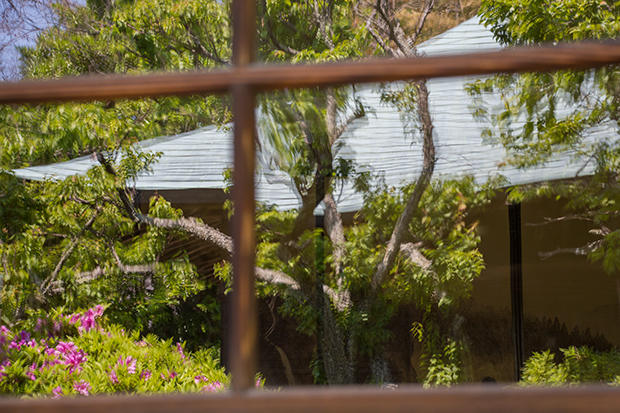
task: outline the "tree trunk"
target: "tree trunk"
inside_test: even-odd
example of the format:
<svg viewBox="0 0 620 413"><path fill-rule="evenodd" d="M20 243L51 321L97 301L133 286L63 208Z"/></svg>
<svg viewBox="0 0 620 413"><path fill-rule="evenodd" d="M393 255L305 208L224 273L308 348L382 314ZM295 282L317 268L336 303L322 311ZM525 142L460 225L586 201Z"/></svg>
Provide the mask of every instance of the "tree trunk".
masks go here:
<svg viewBox="0 0 620 413"><path fill-rule="evenodd" d="M344 336L336 320L330 305L329 300L324 299L321 313L323 326L318 337L319 342L322 352L322 360L328 384L332 385L341 384L350 384L354 382L354 372L353 365L347 356L345 349Z"/></svg>

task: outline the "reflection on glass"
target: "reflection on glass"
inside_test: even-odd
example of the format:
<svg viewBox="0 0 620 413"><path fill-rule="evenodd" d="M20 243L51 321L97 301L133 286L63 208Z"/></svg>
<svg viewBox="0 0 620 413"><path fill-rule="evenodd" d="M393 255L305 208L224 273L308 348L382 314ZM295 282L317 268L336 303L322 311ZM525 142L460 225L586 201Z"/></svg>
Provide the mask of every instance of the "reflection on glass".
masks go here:
<svg viewBox="0 0 620 413"><path fill-rule="evenodd" d="M512 382L519 375L524 383L613 382L620 374L616 347L620 341L617 273L618 68L608 67L594 71L490 76L273 92L257 97L257 275L260 328L258 385L375 383L390 388L399 383L439 384ZM86 395L97 393L224 390L230 379L217 359L229 326L226 317L231 274L229 220L235 209L228 199L233 148L227 97L190 97L1 109L0 163L3 169L0 192L2 280L0 347L0 391L5 394ZM24 50L24 78L91 73L132 73L155 69L178 70L213 67L230 62L228 2L153 6L150 2L104 10L67 9L67 34L42 36L33 50ZM270 1L260 6L260 51L265 61L321 61L363 56L368 49L367 25L355 25L348 3L331 9L289 8ZM534 33L501 26L508 16L495 16L483 6L483 20L492 24L501 46L476 17L416 48L425 55L499 50L504 45L539 42ZM521 243L509 232L507 203L521 204ZM69 40L77 53L61 61L52 53ZM511 286L511 276L522 280L523 296ZM373 24L374 15L362 7L358 16ZM522 249L521 259L511 263L510 250ZM398 43L380 46L397 57ZM225 341L220 356L228 362ZM380 33L369 34L379 44Z"/></svg>
<svg viewBox="0 0 620 413"><path fill-rule="evenodd" d="M221 172L230 166L233 150L226 123L219 128L215 125L227 120L227 97L195 97L14 107L3 107L0 185L0 223L0 288L0 394L61 397L113 393L210 392L224 391L230 380L219 360L221 315L217 283L212 266L223 259L227 252L192 235L197 228L218 228L227 231L227 217L222 211L224 179ZM219 152L220 163L213 179L204 168L205 153ZM193 225L185 230L174 229L184 222ZM193 219L202 217L204 225ZM201 129L202 122L212 126Z"/></svg>
<svg viewBox="0 0 620 413"><path fill-rule="evenodd" d="M454 384L466 381L479 381L496 372L473 371L472 361L463 359L470 354L467 325L461 305L469 296L473 282L484 268L476 222L469 219L471 211L480 210L492 201L495 189L506 182L496 175L495 161L475 147L481 144L480 130L467 109L470 99L463 87L465 78L417 83L288 92L261 96L258 127L260 144L257 196L259 201L257 266L273 271L266 278L259 274L261 295L270 303L272 321L263 341L263 351L273 363L282 363L280 378L297 384L289 354L301 361L298 352L310 344L301 334L313 337L312 354L307 353L304 362L312 361L313 381L321 383L373 383L418 382L431 384ZM294 319L298 337L282 342L283 327L276 322L282 315L289 324ZM447 106L450 101L463 105L463 114L430 111Z"/></svg>

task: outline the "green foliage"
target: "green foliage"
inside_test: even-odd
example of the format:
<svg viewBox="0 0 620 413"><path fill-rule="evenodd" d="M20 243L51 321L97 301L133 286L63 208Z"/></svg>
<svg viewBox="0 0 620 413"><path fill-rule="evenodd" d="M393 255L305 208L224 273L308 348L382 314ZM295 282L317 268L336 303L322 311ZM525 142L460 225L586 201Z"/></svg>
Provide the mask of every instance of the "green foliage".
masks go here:
<svg viewBox="0 0 620 413"><path fill-rule="evenodd" d="M174 2L163 0L143 1L124 1L98 9L92 2L82 6L59 3L55 6L58 22L38 37L36 47L21 49L24 76L28 78L46 78L89 73L138 73L155 70L182 70L212 67L231 60L231 26L229 16L229 2L211 0Z"/></svg>
<svg viewBox="0 0 620 413"><path fill-rule="evenodd" d="M569 159L581 167L572 181L535 184L513 189L509 197L514 203L542 196L565 201L570 216L592 223L591 233L601 238L581 248L593 260L600 261L607 273L615 273L620 267L618 236L619 225L617 207L620 191L617 178L620 162L618 146L620 95L620 72L617 66L611 65L586 71L567 70L550 73L530 73L519 75L500 75L468 85L476 107L473 114L489 126L482 135L488 140L500 144L508 150L508 163L524 168L544 166L559 158ZM480 13L482 21L489 27L500 42L508 46L523 44L531 45L617 38L620 33L620 1L573 0L564 2L550 2L538 0L503 0L499 1L483 1ZM501 98L502 109L492 109L485 102L485 98L492 94ZM582 174L590 174L593 168L592 177L582 178ZM594 142L592 138L595 131L599 140Z"/></svg>
<svg viewBox="0 0 620 413"><path fill-rule="evenodd" d="M346 0L318 3L296 0L269 0L261 3L259 7L259 52L261 59L266 61L319 62L326 62L362 56L368 49L369 43L369 35L362 25L355 24L354 8L355 0ZM324 18L325 26L323 30L316 18L315 6Z"/></svg>
<svg viewBox="0 0 620 413"><path fill-rule="evenodd" d="M151 0L120 2L98 9L95 3L77 7L71 3L55 3L55 16L59 22L40 34L34 47L21 47L21 71L25 79L116 73L137 74L155 70L190 70L210 68L222 65L230 60L230 26L228 2L216 1L188 1ZM194 96L139 100L11 107L7 105L0 107L0 168L15 168L64 160L116 146L120 143L193 130L206 125L222 125L230 120L227 98Z"/></svg>
<svg viewBox="0 0 620 413"><path fill-rule="evenodd" d="M576 347L572 346L567 349L561 349L563 356L562 362L554 363L554 355L548 351L533 354L527 361L523 370L522 379L522 384L529 385L548 385L555 386L586 383L611 384L615 385L620 384L620 352L614 349L607 352L597 352L587 347Z"/></svg>
<svg viewBox="0 0 620 413"><path fill-rule="evenodd" d="M520 75L501 75L470 85L470 91L480 104L486 93L500 93L505 110L493 114L483 105L476 110L476 114L484 120L491 121L493 125L485 134L507 147L513 157L511 161L520 166L529 166L546 162L555 154L571 150L578 154L587 149L584 140L589 130L596 125L618 123L618 117L620 76L616 67L608 66L587 71L564 70L552 73L531 73ZM540 0L505 0L483 2L480 11L481 20L492 30L496 38L505 45L530 44L536 45L546 42L563 42L615 38L620 34L620 3L589 0L574 0L566 2L548 2Z"/></svg>
<svg viewBox="0 0 620 413"><path fill-rule="evenodd" d="M334 273L333 245L320 229L306 230L298 240L298 254L283 261L279 255L278 235L289 230L296 216L295 211L279 212L272 208L262 209L257 218L259 240L257 254L257 266L283 272L299 283L302 290L312 291L319 273L326 285L335 290L347 289L355 301L345 312L336 312L337 322L348 337L355 337L356 351L371 356L377 353L392 336L386 326L400 304L413 304L436 314L440 318L451 318L461 299L468 296L472 282L484 267L483 259L477 248L479 241L475 224L466 224L465 219L471 210L482 208L492 198L495 181L480 187L470 177L459 181L435 181L423 196L418 213L411 221L406 242L414 242L432 266L423 268L400 256L386 281L369 308L366 301L371 294L370 287L375 268L381 260L396 222L413 187L409 185L401 189L385 188L368 194L362 210L353 224L345 229L346 242L342 274ZM427 332L422 335L426 353L426 383L437 385L453 384L461 380L459 364L463 350L462 345L449 337L449 333L436 327L441 321L429 315L421 328ZM303 294L270 284L260 283L259 292L264 295L279 294L285 301L278 311L296 318L300 332L310 335L316 334L319 314L311 298L305 298ZM324 244L325 261L317 261L317 248Z"/></svg>
<svg viewBox="0 0 620 413"><path fill-rule="evenodd" d="M429 355L426 368L427 370L425 377L425 387L436 386L450 386L458 383L462 380L461 375L459 351L457 342L449 339L442 352L437 352Z"/></svg>
<svg viewBox="0 0 620 413"><path fill-rule="evenodd" d="M0 170L0 222L3 222L3 226L0 230L0 244L9 242L11 238L25 230L29 225L33 223L41 205L36 202L29 192L32 188L24 185L18 180L12 172Z"/></svg>
<svg viewBox="0 0 620 413"><path fill-rule="evenodd" d="M479 12L483 23L491 28L495 36L504 45L551 43L561 41L574 41L588 39L601 39L616 38L620 30L620 3L613 0L609 2L594 0L571 0L559 2L540 0L506 0L492 1L483 1Z"/></svg>
<svg viewBox="0 0 620 413"><path fill-rule="evenodd" d="M217 350L208 348L192 353L185 353L183 343L173 344L172 340L164 341L150 334L141 340L138 332L126 332L118 326L97 322L104 310L101 305L82 312L64 316L62 309L55 309L47 313L34 311L27 320L10 330L0 325L0 394L5 394L34 397L45 396L59 397L101 394L125 394L187 392L213 392L224 391L231 380L219 365Z"/></svg>
<svg viewBox="0 0 620 413"><path fill-rule="evenodd" d="M27 309L47 309L61 304L71 310L88 306L93 302L104 302L109 305L108 317L127 328L145 333L158 332L163 336L186 340L192 349L205 343L215 344L219 343L219 307L212 296L215 286L200 278L183 252L167 261L159 260L171 237L185 237L184 233L151 227L141 229L130 220L120 195L132 196L124 187L158 158L158 154L147 154L126 145L121 157L117 151L106 155L117 175L109 174L103 166L94 166L85 176L75 176L60 182L50 180L17 187L12 179L7 179L7 205L15 208L25 204L39 206L28 211L27 219L17 220L12 225L22 225L0 247L0 254L3 258L4 282L0 304L4 323L11 325L23 318ZM173 208L162 197L153 197L150 202L149 215L155 218L177 219L182 212ZM21 196L21 205L13 200ZM205 324L204 319L214 320Z"/></svg>
<svg viewBox="0 0 620 413"><path fill-rule="evenodd" d="M392 337L386 326L400 304L412 303L433 313L424 326L428 331L450 317L459 301L468 295L471 282L483 269L475 226L465 222L468 211L488 203L491 186L476 187L472 180L433 182L406 231L405 242L414 244L429 265L417 265L399 255L380 289L372 288L372 278L405 203L414 188L411 184L399 189L381 188L370 193L369 177L361 166L339 156L339 137L347 124L366 115L367 108L356 98L354 88L329 88L321 90L289 90L260 97L260 109L264 112L262 152L272 168L289 173L304 203L304 210L285 212L261 206L258 213L257 265L290 276L296 288L269 282L258 283L259 294L283 296L284 302L279 311L297 318L300 332L325 336L325 325L332 315L349 354L380 355L382 345ZM41 205L40 211L19 217L0 252L8 261L2 298L2 318L11 324L23 321L28 308L49 310L61 304L70 310L85 308L93 302L106 302L108 318L144 335L151 332L196 344L216 328L203 320L219 320L216 304L206 293L210 287L182 253L166 263L159 259L169 239L183 234L134 224L121 197L131 197L131 180L157 158L132 150L129 144L154 136L182 132L209 124L222 125L230 119L227 99L187 97L137 101L100 102L0 109L0 166L7 168L58 161L96 151L109 150L116 176L97 166L86 176L27 186L24 193L12 192L1 214L16 214L14 205ZM181 70L208 69L228 63L231 55L229 1L180 1L160 0L108 2L93 0L82 6L56 5L57 24L41 34L35 47L21 49L23 77L30 79L101 73L139 74L151 70ZM293 0L270 0L259 3L259 54L262 61L298 63L358 58L374 53L367 27L356 21L352 0L313 3ZM335 192L347 182L367 194L364 208L353 225L346 229L343 257L336 257L339 246L332 244L323 231L305 225L323 195ZM459 380L459 345L437 327L436 334L427 334L429 383L446 384ZM409 87L402 92L386 90L386 101L394 105L408 121L408 132L418 126L415 90ZM181 214L161 198L151 200L149 216L175 219ZM348 293L353 304L343 309L333 296L323 296L324 287L339 294ZM229 283L231 278L230 263L215 266L217 276ZM134 391L139 385L134 378L112 391ZM324 376L326 366L316 363L317 376ZM185 310L196 307L201 315L193 317ZM125 157L115 158L121 145L127 151ZM318 301L321 297L329 302L326 310Z"/></svg>

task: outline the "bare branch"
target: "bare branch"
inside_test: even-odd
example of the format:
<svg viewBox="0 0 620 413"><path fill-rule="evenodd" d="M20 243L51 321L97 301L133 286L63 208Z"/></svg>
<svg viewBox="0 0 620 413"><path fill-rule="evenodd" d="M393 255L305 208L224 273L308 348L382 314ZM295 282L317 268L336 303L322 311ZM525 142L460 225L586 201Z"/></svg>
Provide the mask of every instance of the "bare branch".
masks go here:
<svg viewBox="0 0 620 413"><path fill-rule="evenodd" d="M337 210L336 204L331 194L329 193L324 196L325 212L325 219L324 223L326 232L332 243L333 247L332 255L334 264L334 272L336 276L336 281L338 288L337 293L325 290L325 291L332 299L332 301L338 311L343 311L351 306L351 299L350 292L345 288L342 270L342 261L345 254L345 240L342 220L340 215Z"/></svg>
<svg viewBox="0 0 620 413"><path fill-rule="evenodd" d="M598 240L593 242L589 243L584 246L575 248L561 248L559 247L552 251L544 252L539 252L538 254L542 261L550 258L555 255L560 254L588 255L589 253L594 251L598 249L602 244L603 240Z"/></svg>
<svg viewBox="0 0 620 413"><path fill-rule="evenodd" d="M294 290L300 290L300 286L299 283L287 275L281 272L273 270L255 267L255 275L259 280L267 282L271 284L279 284L286 285L290 287Z"/></svg>
<svg viewBox="0 0 620 413"><path fill-rule="evenodd" d="M134 207L127 196L121 198L124 204L125 210L130 210L130 216L138 223L143 223L154 227L181 230L197 238L214 244L228 252L231 257L234 253L232 237L225 234L215 228L201 222L194 218L183 218L173 219L155 218L144 215ZM300 284L287 274L278 271L255 267L255 274L257 279L274 284L280 284L289 286L292 290L300 290ZM330 297L336 308L347 308L348 303L329 287L324 285L324 290ZM115 253L115 258L121 270L131 267L125 266L120 262L120 258ZM108 164L105 169L112 174L114 172L112 166Z"/></svg>
<svg viewBox="0 0 620 413"><path fill-rule="evenodd" d="M389 241L382 261L378 266L372 280L372 286L373 290L377 290L382 283L394 264L397 254L400 250L401 243L411 220L417 209L422 196L429 184L432 177L436 160L435 157L435 148L432 133L433 127L428 106L428 92L425 81L417 81L415 84L418 90L418 111L422 125L423 143L423 168L402 214L398 219Z"/></svg>
<svg viewBox="0 0 620 413"><path fill-rule="evenodd" d="M338 137L336 136L337 122L337 103L335 95L334 87L329 87L326 91L326 100L327 104L325 120L326 124L327 132L329 138L330 146L335 142Z"/></svg>
<svg viewBox="0 0 620 413"><path fill-rule="evenodd" d="M233 243L231 237L212 227L199 221L195 218L185 218L171 219L155 218L137 213L138 222L160 228L175 229L181 230L195 237L212 243L225 250L231 255L233 254Z"/></svg>
<svg viewBox="0 0 620 413"><path fill-rule="evenodd" d="M540 226L547 225L553 223L562 221L577 220L582 220L587 221L594 222L594 220L590 218L585 217L576 215L567 215L562 217L554 218L550 218L546 217L544 218L544 222L534 223L527 223L524 225L531 226Z"/></svg>
<svg viewBox="0 0 620 413"><path fill-rule="evenodd" d="M331 17L331 4L324 6L322 10L319 4L319 0L314 0L313 4L314 8L314 18L316 23L318 24L320 33L323 41L327 47L331 50L333 50L335 46L332 38ZM328 1L324 3L332 3Z"/></svg>
<svg viewBox="0 0 620 413"><path fill-rule="evenodd" d="M400 252L406 256L409 260L417 265L424 270L427 270L433 263L425 257L419 250L420 243L406 243L400 245Z"/></svg>
<svg viewBox="0 0 620 413"><path fill-rule="evenodd" d="M106 271L99 266L98 266L92 271L88 271L75 273L75 277L76 283L81 284L90 282L104 275L105 275Z"/></svg>
<svg viewBox="0 0 620 413"><path fill-rule="evenodd" d="M436 0L427 0L426 5L418 22L417 28L415 33L410 39L410 45L413 46L417 40L425 24L427 18L434 6Z"/></svg>
<svg viewBox="0 0 620 413"><path fill-rule="evenodd" d="M155 274L156 270L156 265L154 262L153 264L133 265L124 265L117 267L123 274L135 274L148 275ZM90 282L108 273L111 269L104 269L99 266L97 266L94 270L90 271L76 272L75 277L76 283L81 284Z"/></svg>
<svg viewBox="0 0 620 413"><path fill-rule="evenodd" d="M341 261L344 255L344 250L345 240L342 220L340 215L337 210L336 204L332 195L328 193L325 196L323 200L325 205L325 229L327 234L333 245L334 250L332 254L336 265L336 274L340 273L340 267Z"/></svg>
<svg viewBox="0 0 620 413"><path fill-rule="evenodd" d="M410 36L406 35L399 22L392 4L387 0L376 0L371 3L370 2L364 3L373 10L368 15L364 15L361 11L359 4L355 9L357 14L365 19L367 30L379 45L387 52L396 58L405 57L414 57L416 54L414 46L419 36L422 31L427 19L435 4L435 0L427 0L418 21L416 31ZM391 46L390 42L396 46Z"/></svg>
<svg viewBox="0 0 620 413"><path fill-rule="evenodd" d="M294 56L300 53L299 51L281 43L278 41L273 32L273 29L270 18L265 25L270 40L273 46L282 51Z"/></svg>
<svg viewBox="0 0 620 413"><path fill-rule="evenodd" d="M72 240L69 246L63 253L60 259L51 275L42 283L41 287L43 297L47 294L52 284L56 279L57 276L78 243L81 237L86 230L91 227L98 215L100 211L99 209L95 209L90 219L86 223L79 233Z"/></svg>

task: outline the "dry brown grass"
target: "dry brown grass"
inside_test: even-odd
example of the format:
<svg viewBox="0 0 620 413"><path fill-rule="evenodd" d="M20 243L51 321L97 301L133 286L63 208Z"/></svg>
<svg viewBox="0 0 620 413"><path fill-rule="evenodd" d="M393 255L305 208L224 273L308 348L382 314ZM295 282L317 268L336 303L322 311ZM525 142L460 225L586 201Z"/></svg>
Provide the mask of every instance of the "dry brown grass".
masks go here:
<svg viewBox="0 0 620 413"><path fill-rule="evenodd" d="M444 32L454 27L468 19L475 16L481 4L481 0L436 0L434 8L432 12L428 17L425 23L417 43L420 43ZM424 0L401 1L397 0L395 2L397 12L396 14L402 26L406 33L415 33L421 14L425 4Z"/></svg>

